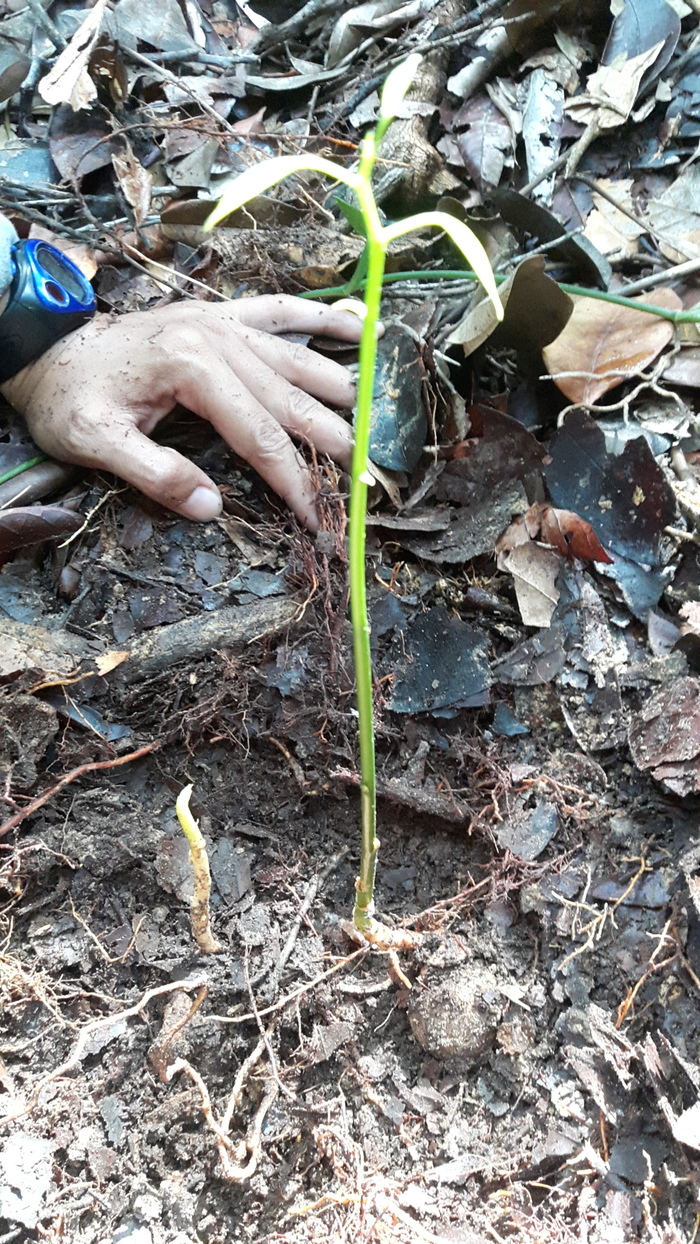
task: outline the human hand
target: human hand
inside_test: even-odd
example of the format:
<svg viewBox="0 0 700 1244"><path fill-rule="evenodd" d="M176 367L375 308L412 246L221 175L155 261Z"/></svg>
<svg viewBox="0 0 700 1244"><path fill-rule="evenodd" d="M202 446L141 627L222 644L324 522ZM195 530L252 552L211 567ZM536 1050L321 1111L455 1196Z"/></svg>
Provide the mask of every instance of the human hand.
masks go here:
<svg viewBox="0 0 700 1244"><path fill-rule="evenodd" d="M33 439L46 453L62 461L112 471L153 499L187 517L210 521L222 512L221 493L207 475L181 454L148 439L155 426L179 403L210 422L233 450L250 463L310 529L318 527L311 475L289 436L306 440L347 468L352 450L352 430L345 420L322 403L348 409L354 404L355 385L348 371L338 363L273 335L281 332L324 333L353 343L359 340L362 321L352 313L285 296L264 296L218 304L191 301L122 316L100 315L66 337L1 387L6 399L25 416Z"/></svg>

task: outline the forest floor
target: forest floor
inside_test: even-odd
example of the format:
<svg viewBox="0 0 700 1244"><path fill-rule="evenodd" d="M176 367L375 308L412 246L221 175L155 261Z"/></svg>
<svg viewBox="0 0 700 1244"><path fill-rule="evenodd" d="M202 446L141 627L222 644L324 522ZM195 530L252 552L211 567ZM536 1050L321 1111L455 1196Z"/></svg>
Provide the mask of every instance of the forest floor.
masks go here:
<svg viewBox="0 0 700 1244"><path fill-rule="evenodd" d="M223 490L224 518L204 526L179 519L108 476L40 463L6 478L38 454L10 407L0 411L0 761L4 824L0 828L0 1239L100 1244L221 1244L230 1240L582 1244L693 1244L700 1224L700 450L698 325L636 309L630 297L674 315L697 305L700 264L700 48L695 0L595 4L451 1L289 4L162 0L48 8L48 20L11 0L0 23L8 122L0 146L0 205L21 231L65 247L93 280L100 308L125 313L174 301L342 287L364 247L329 187L311 175L290 181L206 236L201 226L227 179L259 158L306 149L351 163L389 68L417 48L426 59L383 151L377 192L390 218L437 203L475 228L504 282L505 326L497 329L471 279L436 276L461 264L444 240L424 232L395 248L384 304L368 546L379 782L378 912L416 943L389 955L348 935L359 853L358 759L347 598L344 478L320 461L321 532L308 535L209 427L178 408L157 434L195 460ZM192 873L174 802L188 783L210 856L217 955L198 952L190 928ZM73 76L55 73L58 56L90 10L104 7L98 30ZM352 367L357 357L338 342L310 342ZM46 101L40 83L52 71L58 94Z"/></svg>

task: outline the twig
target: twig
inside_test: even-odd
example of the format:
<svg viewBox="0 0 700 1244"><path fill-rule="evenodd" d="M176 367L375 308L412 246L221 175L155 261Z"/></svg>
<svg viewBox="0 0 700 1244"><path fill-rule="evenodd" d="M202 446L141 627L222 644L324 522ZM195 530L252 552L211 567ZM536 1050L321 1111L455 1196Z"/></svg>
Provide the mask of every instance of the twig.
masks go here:
<svg viewBox="0 0 700 1244"><path fill-rule="evenodd" d="M158 749L165 740L157 739L126 755L109 760L84 764L66 774L58 783L40 796L31 801L27 806L0 826L0 838L3 837L46 803L61 790L79 777L87 773L115 768L131 762Z"/></svg>
<svg viewBox="0 0 700 1244"><path fill-rule="evenodd" d="M653 274L621 287L618 292L625 296L629 296L661 284L679 279L693 274L700 269L700 257L670 267L660 272Z"/></svg>
<svg viewBox="0 0 700 1244"><path fill-rule="evenodd" d="M248 948L246 944L243 963L246 986L252 1011L269 1059L272 1076L278 1087L289 1100L295 1100L294 1094L281 1081L275 1054L271 1044L272 1025L266 1030L262 1022L251 984L249 968L249 953Z"/></svg>
<svg viewBox="0 0 700 1244"><path fill-rule="evenodd" d="M67 45L66 40L60 32L51 18L45 10L40 0L26 0L27 4L35 18L37 23L45 32L58 51L63 51Z"/></svg>
<svg viewBox="0 0 700 1244"><path fill-rule="evenodd" d="M261 51L269 52L275 48L280 46L290 39L307 30L309 22L314 18L335 12L337 8L337 0L308 0L294 16L279 24L266 26L261 31L255 45Z"/></svg>
<svg viewBox="0 0 700 1244"><path fill-rule="evenodd" d="M669 918L661 930L656 947L636 985L632 986L627 996L618 1007L618 1014L615 1020L615 1028L621 1028L633 1005L642 986L654 972L660 972L661 968L667 968L678 959L679 951L679 945L669 932L671 922ZM670 942L675 948L674 953L658 962L658 957L666 942Z"/></svg>
<svg viewBox="0 0 700 1244"><path fill-rule="evenodd" d="M227 132L234 136L236 132L232 125L185 82L165 67L131 48L121 47L122 52L137 63L148 69L159 78L172 84L189 96L196 105Z"/></svg>

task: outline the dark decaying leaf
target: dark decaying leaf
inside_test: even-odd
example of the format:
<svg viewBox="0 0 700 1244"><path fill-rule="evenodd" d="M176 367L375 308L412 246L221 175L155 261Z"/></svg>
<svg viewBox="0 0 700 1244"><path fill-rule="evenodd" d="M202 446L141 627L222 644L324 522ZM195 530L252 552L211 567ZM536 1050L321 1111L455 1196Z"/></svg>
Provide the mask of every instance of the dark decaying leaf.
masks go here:
<svg viewBox="0 0 700 1244"><path fill-rule="evenodd" d="M676 510L674 494L643 436L628 441L620 455L612 456L606 452L604 434L591 417L576 409L567 414L563 425L555 434L550 444L550 462L543 468L548 487L556 507L573 512L590 523L604 547L613 558L613 564L604 571L617 581L632 612L641 619L655 606L672 575L672 570L664 566L663 549L664 528L673 523Z"/></svg>
<svg viewBox="0 0 700 1244"><path fill-rule="evenodd" d="M681 677L651 697L632 720L629 736L630 749L635 763L642 770L650 769L657 780L662 782L676 794L686 795L700 789L700 680L692 677Z"/></svg>
<svg viewBox="0 0 700 1244"><path fill-rule="evenodd" d="M504 220L524 239L528 237L540 243L552 242L560 237L564 239L561 244L549 249L549 256L569 265L585 283L607 289L612 275L608 260L583 236L565 238L566 230L553 214L540 204L511 189L499 188L491 192L491 197Z"/></svg>
<svg viewBox="0 0 700 1244"><path fill-rule="evenodd" d="M491 300L485 297L471 309L452 331L447 341L448 345L462 345L466 355L470 355L488 339L493 338L492 344L539 352L562 333L573 311L573 300L545 271L545 259L541 256L533 256L522 261L511 276L500 286L499 293L505 312L503 322L499 323Z"/></svg>
<svg viewBox="0 0 700 1244"><path fill-rule="evenodd" d="M83 703L77 703L67 695L45 695L42 702L49 704L59 715L67 718L83 728L94 733L109 742L113 742L126 737L131 733L130 728L124 725L106 721L100 712L93 707Z"/></svg>
<svg viewBox="0 0 700 1244"><path fill-rule="evenodd" d="M490 406L476 404L469 408L470 437L449 451L453 456L436 485L436 494L439 500L455 501L461 504L471 504L505 481L522 480L531 472L539 468L545 456L545 449L519 421Z"/></svg>
<svg viewBox="0 0 700 1244"><path fill-rule="evenodd" d="M0 104L12 97L19 89L30 67L30 62L22 50L8 40L2 39L0 43Z"/></svg>
<svg viewBox="0 0 700 1244"><path fill-rule="evenodd" d="M480 94L465 104L454 118L455 127L466 126L463 131L455 135L454 140L460 161L478 185L498 186L506 160L513 155L514 135L507 119L486 94ZM450 163L458 162L453 156Z"/></svg>
<svg viewBox="0 0 700 1244"><path fill-rule="evenodd" d="M117 142L111 135L111 131L102 113L98 110L75 112L67 105L56 109L51 120L49 143L51 155L62 177L70 181L79 181L89 173L110 164L112 156L118 149Z"/></svg>
<svg viewBox="0 0 700 1244"><path fill-rule="evenodd" d="M666 0L623 0L622 6L613 7L614 17L601 59L601 65L608 66L622 58L631 60L660 43L662 47L654 61L644 74L640 83L640 91L657 79L668 63L677 45L681 29L680 17L675 7Z"/></svg>
<svg viewBox="0 0 700 1244"><path fill-rule="evenodd" d="M398 323L389 326L378 343L369 454L372 461L384 469L398 471L411 470L418 462L425 443L427 428L427 418L425 410L423 378L425 373L420 351L413 334Z"/></svg>
<svg viewBox="0 0 700 1244"><path fill-rule="evenodd" d="M0 512L0 556L13 550L28 545L36 544L49 539L69 535L79 529L84 521L82 515L58 506L18 507Z"/></svg>
<svg viewBox="0 0 700 1244"><path fill-rule="evenodd" d="M532 808L528 807L525 798L518 798L509 813L496 827L496 837L500 847L511 852L516 857L530 863L539 856L555 835L559 826L559 815L556 805L540 797Z"/></svg>
<svg viewBox="0 0 700 1244"><path fill-rule="evenodd" d="M480 493L471 500L464 500L456 510L454 506L446 507L447 524L445 529L424 534L412 533L395 535L396 542L421 558L439 564L462 564L475 557L492 554L498 537L509 524L513 516L523 512L527 505L526 493L520 481L506 479L489 490L486 496Z"/></svg>
<svg viewBox="0 0 700 1244"><path fill-rule="evenodd" d="M388 708L399 713L429 712L437 716L453 716L460 708L486 705L489 701L491 678L488 663L488 640L483 632L448 613L444 607L437 606L411 620L396 643L394 657L397 667Z"/></svg>
<svg viewBox="0 0 700 1244"><path fill-rule="evenodd" d="M136 48L140 40L164 52L172 51L197 52L197 47L183 16L183 7L175 0L119 0L111 17L109 27L113 36L122 47Z"/></svg>

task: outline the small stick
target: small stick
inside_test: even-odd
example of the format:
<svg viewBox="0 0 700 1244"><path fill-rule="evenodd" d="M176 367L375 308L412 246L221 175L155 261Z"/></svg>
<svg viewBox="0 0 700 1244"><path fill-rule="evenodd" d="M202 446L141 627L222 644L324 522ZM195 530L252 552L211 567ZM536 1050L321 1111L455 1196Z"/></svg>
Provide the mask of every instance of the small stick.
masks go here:
<svg viewBox="0 0 700 1244"><path fill-rule="evenodd" d="M198 947L205 953L219 953L222 949L220 943L214 938L211 929L209 904L211 888L211 877L205 841L198 826L191 813L189 803L193 787L189 785L181 791L176 803L176 811L180 825L188 841L194 876L194 891L191 908L191 921L193 934Z"/></svg>
<svg viewBox="0 0 700 1244"><path fill-rule="evenodd" d="M155 740L128 754L114 759L100 762L91 762L78 767L67 774L54 786L35 799L23 809L0 826L0 838L4 836L47 802L64 787L85 773L118 767L137 759L155 750L161 746L162 740Z"/></svg>

